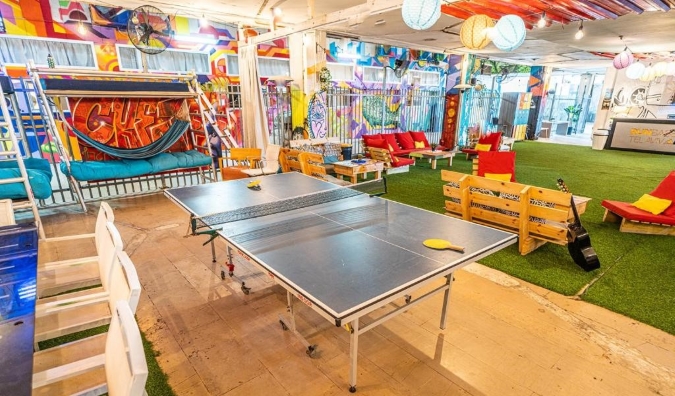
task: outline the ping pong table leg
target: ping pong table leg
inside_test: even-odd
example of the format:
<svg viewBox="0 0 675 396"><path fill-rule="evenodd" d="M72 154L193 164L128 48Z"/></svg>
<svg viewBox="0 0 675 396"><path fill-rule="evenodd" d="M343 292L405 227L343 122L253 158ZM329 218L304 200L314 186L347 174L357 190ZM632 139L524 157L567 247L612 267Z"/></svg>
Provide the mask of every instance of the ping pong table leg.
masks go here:
<svg viewBox="0 0 675 396"><path fill-rule="evenodd" d="M359 319L357 318L351 322L350 345L350 378L349 376L350 386L349 390L352 394L356 392L357 367L358 347L358 339L360 330L359 327Z"/></svg>
<svg viewBox="0 0 675 396"><path fill-rule="evenodd" d="M214 263L217 261L216 258L215 239L212 239L211 242L212 261Z"/></svg>
<svg viewBox="0 0 675 396"><path fill-rule="evenodd" d="M442 309L441 316L440 329L446 329L447 310L451 289L452 288L453 274L451 273L446 276L446 285L447 287L444 293L444 299Z"/></svg>

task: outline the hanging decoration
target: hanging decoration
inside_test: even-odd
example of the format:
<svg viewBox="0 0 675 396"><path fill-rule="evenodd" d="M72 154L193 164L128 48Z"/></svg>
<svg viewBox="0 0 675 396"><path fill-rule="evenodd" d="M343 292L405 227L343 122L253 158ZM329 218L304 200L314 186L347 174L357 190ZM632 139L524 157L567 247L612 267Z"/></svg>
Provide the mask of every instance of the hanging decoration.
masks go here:
<svg viewBox="0 0 675 396"><path fill-rule="evenodd" d="M402 9L402 16L405 23L411 28L417 30L426 30L433 26L440 17L441 11L441 0L403 0Z"/></svg>
<svg viewBox="0 0 675 396"><path fill-rule="evenodd" d="M675 61L670 61L672 62L668 62L666 70L666 75L673 76L675 76Z"/></svg>
<svg viewBox="0 0 675 396"><path fill-rule="evenodd" d="M654 69L655 77L660 77L665 75L667 70L668 64L663 61L659 61L661 62L657 62L654 66Z"/></svg>
<svg viewBox="0 0 675 396"><path fill-rule="evenodd" d="M470 49L475 50L484 48L489 44L490 40L488 36L489 31L494 27L494 23L492 19L485 15L474 15L465 20L465 21L462 25L460 32L460 40L464 46Z"/></svg>
<svg viewBox="0 0 675 396"><path fill-rule="evenodd" d="M652 81L655 77L655 72L654 68L650 63L650 65L646 67L641 76L639 77L640 81L647 82Z"/></svg>
<svg viewBox="0 0 675 396"><path fill-rule="evenodd" d="M526 35L526 30L524 22L522 18L516 15L506 15L499 19L491 33L491 38L496 47L501 50L509 52L515 50L524 42Z"/></svg>
<svg viewBox="0 0 675 396"><path fill-rule="evenodd" d="M328 68L326 67L322 67L319 73L320 88L322 91L326 91L330 88L331 84L332 77L330 72Z"/></svg>
<svg viewBox="0 0 675 396"><path fill-rule="evenodd" d="M613 62L613 66L618 70L626 68L631 65L634 61L634 57L631 51L626 47L624 50L615 56Z"/></svg>
<svg viewBox="0 0 675 396"><path fill-rule="evenodd" d="M644 64L638 61L633 63L626 69L626 77L630 79L639 79L642 75L644 72L646 68Z"/></svg>

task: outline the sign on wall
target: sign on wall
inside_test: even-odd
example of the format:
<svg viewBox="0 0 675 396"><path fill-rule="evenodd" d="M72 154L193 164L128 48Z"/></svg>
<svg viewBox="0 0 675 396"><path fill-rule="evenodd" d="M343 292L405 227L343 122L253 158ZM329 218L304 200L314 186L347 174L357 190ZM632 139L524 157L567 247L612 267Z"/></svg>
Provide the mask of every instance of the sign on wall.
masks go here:
<svg viewBox="0 0 675 396"><path fill-rule="evenodd" d="M607 145L608 148L616 149L675 154L675 121L663 120L621 119L615 119Z"/></svg>

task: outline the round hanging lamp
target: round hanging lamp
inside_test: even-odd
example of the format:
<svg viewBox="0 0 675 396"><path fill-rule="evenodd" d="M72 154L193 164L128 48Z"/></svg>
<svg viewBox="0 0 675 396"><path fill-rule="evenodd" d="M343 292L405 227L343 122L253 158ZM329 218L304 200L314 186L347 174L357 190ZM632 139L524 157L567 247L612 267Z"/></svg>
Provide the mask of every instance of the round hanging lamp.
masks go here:
<svg viewBox="0 0 675 396"><path fill-rule="evenodd" d="M654 69L655 77L660 77L666 74L667 69L668 65L665 61L661 61L659 62L658 62L654 65Z"/></svg>
<svg viewBox="0 0 675 396"><path fill-rule="evenodd" d="M644 64L638 61L631 64L631 65L626 68L626 77L630 79L639 79L642 75L644 73L645 69L646 68Z"/></svg>
<svg viewBox="0 0 675 396"><path fill-rule="evenodd" d="M524 42L526 35L526 30L524 22L522 18L516 15L505 15L497 22L492 33L492 40L496 47L501 50L509 52L514 50L520 46Z"/></svg>
<svg viewBox="0 0 675 396"><path fill-rule="evenodd" d="M675 75L675 61L670 61L672 62L668 62L666 70L666 75L670 75L671 76Z"/></svg>
<svg viewBox="0 0 675 396"><path fill-rule="evenodd" d="M625 50L615 56L613 62L613 66L618 70L625 68L631 65L634 61L634 57L631 51L627 48L623 49Z"/></svg>
<svg viewBox="0 0 675 396"><path fill-rule="evenodd" d="M440 17L441 11L441 0L404 0L401 9L403 19L406 24L413 29L418 30L425 30L433 26Z"/></svg>
<svg viewBox="0 0 675 396"><path fill-rule="evenodd" d="M492 19L485 15L474 15L465 20L460 30L460 40L463 45L469 49L475 50L484 48L489 44L490 40L487 33L494 27L494 23Z"/></svg>
<svg viewBox="0 0 675 396"><path fill-rule="evenodd" d="M640 81L647 82L653 80L655 77L655 73L654 69L652 65L648 65L645 69L640 77L639 76Z"/></svg>

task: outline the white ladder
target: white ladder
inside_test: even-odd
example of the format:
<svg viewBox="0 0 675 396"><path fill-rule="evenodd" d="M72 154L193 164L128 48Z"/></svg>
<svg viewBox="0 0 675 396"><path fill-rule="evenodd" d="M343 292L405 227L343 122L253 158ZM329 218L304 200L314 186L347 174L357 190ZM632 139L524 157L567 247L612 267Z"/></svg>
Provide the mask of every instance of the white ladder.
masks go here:
<svg viewBox="0 0 675 396"><path fill-rule="evenodd" d="M207 122L212 126L223 142L228 148L235 148L239 147L236 141L228 129L220 130L216 120L216 112L200 86L196 78L194 78L192 87L197 95L196 101L197 100L202 118L202 123L206 137L208 147L208 141Z"/></svg>
<svg viewBox="0 0 675 396"><path fill-rule="evenodd" d="M4 179L0 179L0 185L16 183L23 183L25 189L27 194L27 201L13 202L13 210L31 208L34 218L35 224L39 233L40 239L45 239L45 234L42 225L37 205L23 160L20 149L19 141L23 142L23 137L17 137L12 120L7 104L4 91L0 88L0 106L2 113L2 121L0 121L0 128L5 128L9 136L0 138L3 143L0 152L0 161L4 161L15 160L20 170L20 177ZM7 142L11 142L11 149L7 149ZM18 118L16 122L22 122ZM15 114L18 110L19 109L15 109Z"/></svg>

